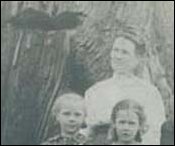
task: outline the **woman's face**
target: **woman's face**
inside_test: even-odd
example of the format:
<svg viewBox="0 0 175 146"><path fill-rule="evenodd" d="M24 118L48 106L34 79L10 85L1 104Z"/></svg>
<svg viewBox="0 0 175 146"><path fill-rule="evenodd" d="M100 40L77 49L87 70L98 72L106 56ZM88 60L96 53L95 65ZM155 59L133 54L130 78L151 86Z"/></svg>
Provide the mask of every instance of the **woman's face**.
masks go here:
<svg viewBox="0 0 175 146"><path fill-rule="evenodd" d="M111 53L111 65L114 72L123 73L128 73L132 72L136 67L138 63L137 57L135 53L135 49L136 49L135 43L128 39L123 37L120 37L116 39L113 45L113 47Z"/></svg>
<svg viewBox="0 0 175 146"><path fill-rule="evenodd" d="M116 118L115 126L116 128L116 132L118 137L118 141L121 143L129 144L130 143L134 142L136 138L136 136L140 128L139 122L139 118L137 114L133 111L123 110L121 110L117 113Z"/></svg>

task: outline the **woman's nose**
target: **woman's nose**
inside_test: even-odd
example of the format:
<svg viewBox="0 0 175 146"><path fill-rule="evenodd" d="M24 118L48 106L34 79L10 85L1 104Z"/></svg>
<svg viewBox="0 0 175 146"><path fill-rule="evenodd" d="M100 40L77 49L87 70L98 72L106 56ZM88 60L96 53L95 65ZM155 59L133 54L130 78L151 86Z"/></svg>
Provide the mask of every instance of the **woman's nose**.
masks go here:
<svg viewBox="0 0 175 146"><path fill-rule="evenodd" d="M119 52L114 54L114 58L117 60L122 60L123 58L123 54Z"/></svg>
<svg viewBox="0 0 175 146"><path fill-rule="evenodd" d="M111 59L116 60L117 59L121 59L121 55L120 55L116 53L112 53L111 55Z"/></svg>

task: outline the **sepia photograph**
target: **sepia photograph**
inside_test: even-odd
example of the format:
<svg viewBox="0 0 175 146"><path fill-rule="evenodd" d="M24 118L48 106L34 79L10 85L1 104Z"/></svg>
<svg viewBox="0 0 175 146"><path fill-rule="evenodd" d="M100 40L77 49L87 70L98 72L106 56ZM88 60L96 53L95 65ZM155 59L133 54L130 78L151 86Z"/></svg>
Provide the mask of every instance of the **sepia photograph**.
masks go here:
<svg viewBox="0 0 175 146"><path fill-rule="evenodd" d="M1 1L1 145L174 145L174 1Z"/></svg>

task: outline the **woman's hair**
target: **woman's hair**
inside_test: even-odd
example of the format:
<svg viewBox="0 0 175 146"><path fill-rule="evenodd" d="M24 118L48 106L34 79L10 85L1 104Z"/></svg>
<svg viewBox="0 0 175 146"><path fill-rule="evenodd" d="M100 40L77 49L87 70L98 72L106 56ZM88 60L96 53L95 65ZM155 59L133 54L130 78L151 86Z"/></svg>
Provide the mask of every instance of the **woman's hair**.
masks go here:
<svg viewBox="0 0 175 146"><path fill-rule="evenodd" d="M112 111L111 118L111 123L112 121L111 127L109 131L109 139L111 142L118 141L117 131L115 126L114 126L116 122L117 117L117 113L121 110L130 110L136 113L139 119L140 130L138 131L136 136L135 139L137 142L141 142L142 141L141 137L146 131L146 118L145 113L143 108L140 104L133 100L125 99L127 100L123 100L116 104Z"/></svg>
<svg viewBox="0 0 175 146"><path fill-rule="evenodd" d="M133 26L129 26L128 28L128 26L122 29L118 30L117 31L113 39L113 41L114 43L116 39L120 38L124 38L134 43L135 45L135 53L139 60L139 61L136 68L134 70L134 74L139 77L142 77L147 63L147 48L146 50L147 46L147 41L146 41L142 32L140 29Z"/></svg>
<svg viewBox="0 0 175 146"><path fill-rule="evenodd" d="M140 30L136 29L137 28L130 26L132 27L127 27L124 29L117 31L115 37L115 41L118 38L122 37L127 39L131 41L135 44L136 48L135 53L139 56L144 56L146 53L146 42L144 40Z"/></svg>

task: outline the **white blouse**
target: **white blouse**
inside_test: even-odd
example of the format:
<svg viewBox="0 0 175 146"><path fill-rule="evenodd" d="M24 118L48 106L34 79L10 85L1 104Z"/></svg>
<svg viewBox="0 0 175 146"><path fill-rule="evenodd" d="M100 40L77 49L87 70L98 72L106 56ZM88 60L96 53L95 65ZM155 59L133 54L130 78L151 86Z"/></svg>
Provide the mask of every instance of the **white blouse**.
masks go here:
<svg viewBox="0 0 175 146"><path fill-rule="evenodd" d="M125 99L132 99L138 102L144 107L146 114L148 122L149 127L149 131L145 134L143 138L144 142L143 141L144 144L159 145L160 143L160 131L162 123L165 121L165 114L163 102L161 96L156 87L150 84L150 83L143 80L134 76L130 77L123 76L119 77L114 76L111 78L97 83L89 89L87 91L85 95L87 107L88 114L87 115L87 123L90 127L91 126L101 123L110 123L110 120L112 109L115 105L118 102Z"/></svg>

